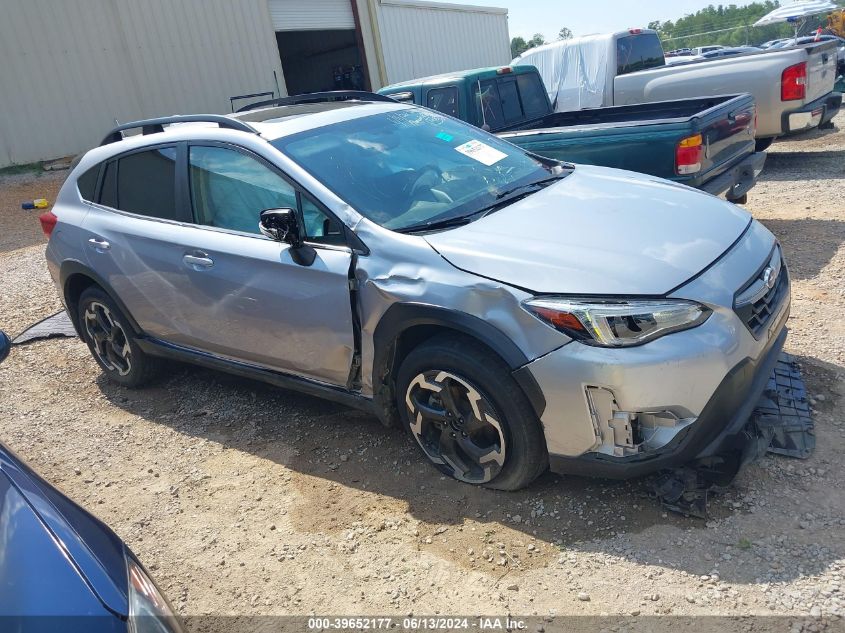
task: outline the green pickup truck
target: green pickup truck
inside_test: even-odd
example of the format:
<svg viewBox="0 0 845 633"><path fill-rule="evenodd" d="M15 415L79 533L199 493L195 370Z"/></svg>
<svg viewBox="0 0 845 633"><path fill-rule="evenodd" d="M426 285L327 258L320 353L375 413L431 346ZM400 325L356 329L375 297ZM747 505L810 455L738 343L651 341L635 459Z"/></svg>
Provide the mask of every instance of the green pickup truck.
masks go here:
<svg viewBox="0 0 845 633"><path fill-rule="evenodd" d="M752 95L703 97L632 105L596 108L567 112L554 112L537 69L530 64L469 70L424 78L385 87L378 92L399 101L426 106L488 130L506 140L542 156L577 163L593 164L642 172L695 187L743 204L765 162L765 152L755 152L755 104Z"/></svg>

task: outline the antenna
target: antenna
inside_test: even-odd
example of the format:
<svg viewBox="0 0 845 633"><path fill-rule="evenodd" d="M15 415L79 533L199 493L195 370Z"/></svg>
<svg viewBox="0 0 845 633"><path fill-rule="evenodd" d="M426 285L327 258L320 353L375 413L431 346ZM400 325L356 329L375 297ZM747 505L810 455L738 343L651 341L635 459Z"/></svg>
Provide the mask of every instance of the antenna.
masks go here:
<svg viewBox="0 0 845 633"><path fill-rule="evenodd" d="M483 121L482 129L486 131L490 131L490 126L487 124L483 99L483 95L482 93L480 79L477 79L477 83L479 91L479 103L482 115L482 123Z"/></svg>

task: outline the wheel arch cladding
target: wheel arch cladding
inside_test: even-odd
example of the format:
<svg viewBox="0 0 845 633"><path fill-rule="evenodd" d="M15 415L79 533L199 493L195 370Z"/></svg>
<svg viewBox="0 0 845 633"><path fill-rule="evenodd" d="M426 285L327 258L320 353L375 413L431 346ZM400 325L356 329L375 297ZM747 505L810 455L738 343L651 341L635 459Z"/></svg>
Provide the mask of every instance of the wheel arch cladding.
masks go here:
<svg viewBox="0 0 845 633"><path fill-rule="evenodd" d="M383 421L389 424L394 423L398 414L395 408L394 380L398 367L410 351L425 341L439 334L450 333L467 337L483 345L499 356L511 370L511 374L527 398L539 419L545 409L546 402L538 384L526 366L530 359L501 331L481 318L462 312L419 303L396 303L385 312L375 329L373 337L374 352L373 375L374 394L378 412Z"/></svg>
<svg viewBox="0 0 845 633"><path fill-rule="evenodd" d="M103 278L82 263L74 261L66 261L61 265L60 280L65 304L70 318L78 334L82 334L78 317L78 301L84 291L93 286L100 288L114 303L126 317L134 333L139 336L142 332L136 321L123 303L110 288Z"/></svg>

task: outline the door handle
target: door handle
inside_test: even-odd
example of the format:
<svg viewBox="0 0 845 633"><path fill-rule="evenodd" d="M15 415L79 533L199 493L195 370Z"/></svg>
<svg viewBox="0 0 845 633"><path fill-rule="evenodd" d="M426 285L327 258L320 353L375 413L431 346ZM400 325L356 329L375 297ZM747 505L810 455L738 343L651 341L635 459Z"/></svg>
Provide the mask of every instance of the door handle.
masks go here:
<svg viewBox="0 0 845 633"><path fill-rule="evenodd" d="M97 238L91 238L87 241L93 248L99 252L102 252L110 249L110 244L108 241Z"/></svg>
<svg viewBox="0 0 845 633"><path fill-rule="evenodd" d="M214 265L214 261L205 254L197 255L185 254L183 257L183 262L195 270L208 269Z"/></svg>

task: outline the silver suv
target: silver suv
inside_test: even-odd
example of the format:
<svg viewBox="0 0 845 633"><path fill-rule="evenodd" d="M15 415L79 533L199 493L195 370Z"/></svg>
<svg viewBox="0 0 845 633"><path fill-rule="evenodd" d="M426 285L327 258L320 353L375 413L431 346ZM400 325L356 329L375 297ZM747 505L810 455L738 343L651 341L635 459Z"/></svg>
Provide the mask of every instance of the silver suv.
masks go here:
<svg viewBox="0 0 845 633"><path fill-rule="evenodd" d="M635 476L726 450L741 434L784 344L790 300L787 272L774 236L741 208L697 191L640 174L542 159L471 126L427 109L388 102L362 100L265 107L236 116L172 117L120 126L79 161L61 191L53 212L43 215L49 269L77 329L108 378L132 388L150 380L167 357L253 377L372 411L386 424L403 423L431 463L458 480L504 489L524 487L546 469L614 477ZM123 138L130 127L144 132Z"/></svg>

